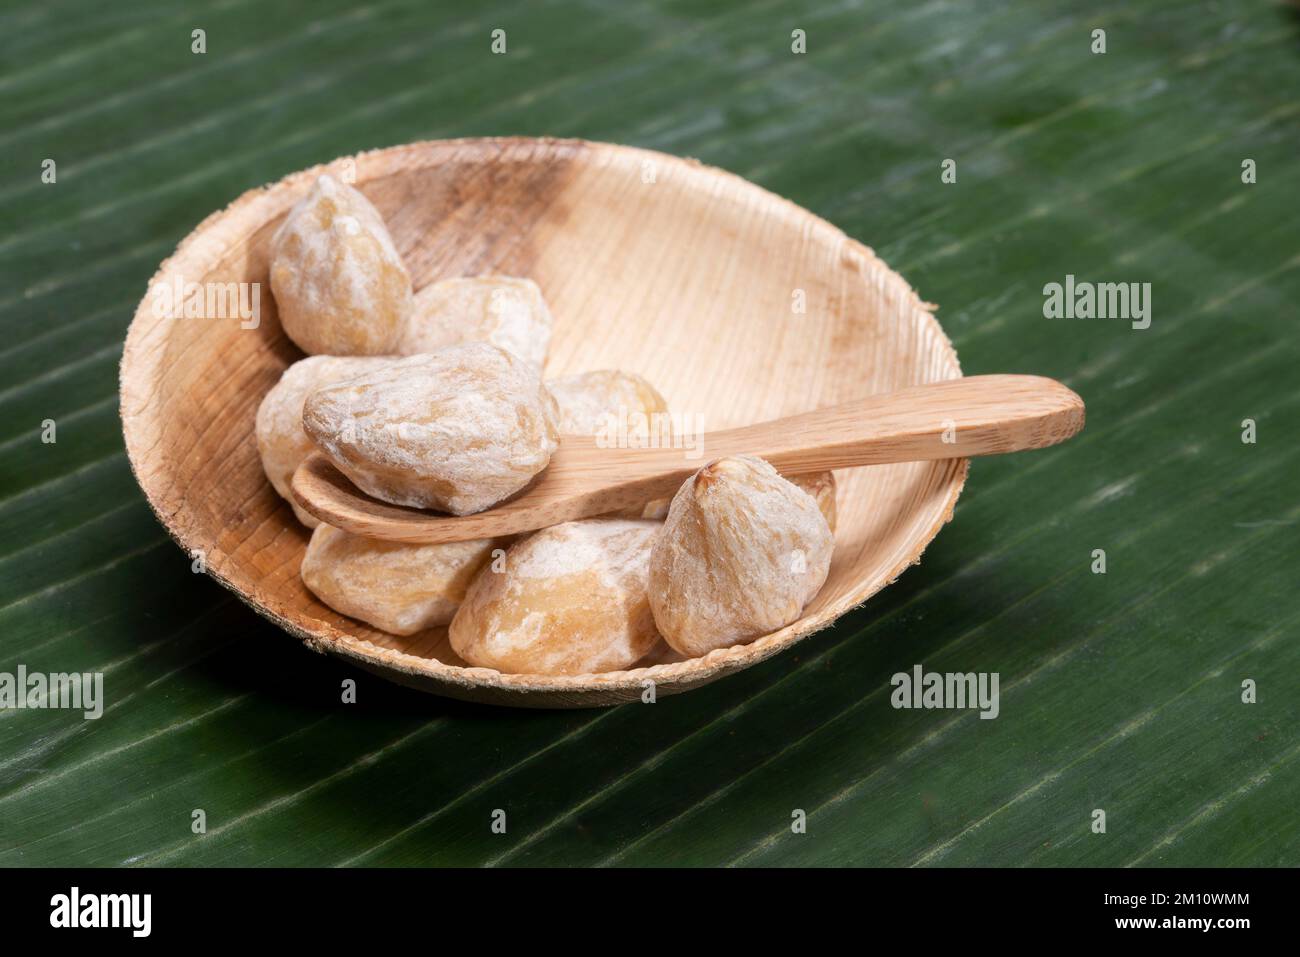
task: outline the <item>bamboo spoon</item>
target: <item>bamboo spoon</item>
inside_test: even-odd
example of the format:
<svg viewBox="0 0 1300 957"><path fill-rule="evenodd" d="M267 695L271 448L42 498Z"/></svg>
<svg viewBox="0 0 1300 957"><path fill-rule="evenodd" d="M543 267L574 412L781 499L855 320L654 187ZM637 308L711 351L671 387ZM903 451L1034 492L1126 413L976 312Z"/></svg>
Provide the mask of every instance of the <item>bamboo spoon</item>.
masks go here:
<svg viewBox="0 0 1300 957"><path fill-rule="evenodd" d="M999 454L1054 445L1076 435L1084 425L1084 404L1078 395L1054 379L1022 375L987 375L949 380L873 396L782 419L697 436L699 453L689 456L684 448L600 448L592 437L566 436L540 478L513 499L483 512L462 516L441 515L380 502L363 494L319 452L300 464L291 484L300 506L322 521L357 535L410 543L440 543L508 535L629 508L674 493L689 476L709 460L736 454L753 454L765 459L784 474L801 474L839 468Z"/></svg>

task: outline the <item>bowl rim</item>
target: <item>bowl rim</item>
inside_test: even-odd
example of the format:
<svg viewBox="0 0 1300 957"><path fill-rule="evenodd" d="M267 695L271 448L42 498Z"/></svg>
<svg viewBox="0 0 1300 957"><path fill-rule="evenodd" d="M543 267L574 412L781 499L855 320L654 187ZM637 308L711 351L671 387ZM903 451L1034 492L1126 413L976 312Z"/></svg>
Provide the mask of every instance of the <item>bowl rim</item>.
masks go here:
<svg viewBox="0 0 1300 957"><path fill-rule="evenodd" d="M191 532L175 519L181 509L167 510L152 479L142 471L151 446L148 424L140 420L153 408L146 390L140 390L135 380L152 381L152 376L138 374L157 365L148 348L150 335L160 335L161 319L151 315L149 291L184 260L195 255L207 256L215 243L218 256L248 231L234 228L240 214L271 198L294 192L298 185L351 160L356 166L359 184L362 162L408 156L428 159L405 168L423 168L436 164L439 151L492 148L501 154L513 148L563 148L650 160L695 175L717 176L757 199L846 245L871 268L885 270L901 282L912 304L925 314L937 346L956 378L962 375L956 350L933 314L934 306L922 301L908 281L878 258L872 249L813 212L734 173L693 159L639 147L573 138L513 136L490 136L417 141L354 153L290 173L276 181L246 190L224 207L203 218L160 263L132 317L119 364L119 412L130 470L160 524L187 555L212 544L192 540ZM224 573L220 562L207 562L206 573L255 611L318 652L334 654L381 673L396 672L402 683L422 686L430 680L448 694L485 689L530 693L622 692L638 695L650 684L688 689L760 662L827 627L889 585L915 563L951 517L969 473L969 459L945 460L953 469L939 516L920 536L920 546L885 575L850 591L821 610L750 642L716 650L699 657L612 672L559 676L502 673L493 669L455 665L376 644L342 630L327 621L312 618L319 631L314 633L290 618L269 595L246 593Z"/></svg>

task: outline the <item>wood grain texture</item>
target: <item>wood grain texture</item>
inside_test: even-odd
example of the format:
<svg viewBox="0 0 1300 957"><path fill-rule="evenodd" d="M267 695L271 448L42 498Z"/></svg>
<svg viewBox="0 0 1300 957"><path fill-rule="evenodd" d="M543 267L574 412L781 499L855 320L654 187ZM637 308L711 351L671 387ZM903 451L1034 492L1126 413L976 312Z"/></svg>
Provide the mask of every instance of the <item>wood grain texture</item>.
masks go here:
<svg viewBox="0 0 1300 957"><path fill-rule="evenodd" d="M869 250L820 218L731 174L656 152L584 142L514 138L419 143L355 156L356 184L384 215L418 288L438 279L493 271L531 277L540 284L557 318L547 376L616 367L642 374L665 395L674 413L697 416L710 430L736 428L898 389L960 377L957 357L926 304ZM367 627L323 607L301 584L297 572L308 536L262 475L252 426L258 402L299 353L281 332L266 285L269 240L286 211L324 169L346 170L346 158L247 193L203 222L162 265L153 282L256 282L263 286L261 323L247 330L235 319L174 319L156 316L148 298L139 305L128 335L121 366L121 415L131 465L154 510L183 549L203 552L211 575L316 650L339 654L400 681L453 697L537 707L599 706L637 699L649 678L662 694L687 690L764 660L863 602L913 563L950 515L967 471L965 458L875 466L841 473L836 554L825 587L799 621L771 635L691 661L670 661L624 672L574 677L508 675L464 666L449 649L444 628L401 639ZM792 309L797 289L806 296L806 313Z"/></svg>
<svg viewBox="0 0 1300 957"><path fill-rule="evenodd" d="M394 505L368 496L347 479L323 453L310 454L293 476L293 494L301 507L325 523L365 537L419 544L443 543L516 534L574 520L637 508L656 498L669 497L705 462L736 455L758 455L789 476L846 468L1009 453L1055 445L1077 434L1084 424L1084 404L1078 395L1057 381L1037 376L990 375L938 382L855 400L781 419L694 436L681 448L667 442L652 448L619 447L589 436L563 436L546 470L516 496L480 513L456 516Z"/></svg>

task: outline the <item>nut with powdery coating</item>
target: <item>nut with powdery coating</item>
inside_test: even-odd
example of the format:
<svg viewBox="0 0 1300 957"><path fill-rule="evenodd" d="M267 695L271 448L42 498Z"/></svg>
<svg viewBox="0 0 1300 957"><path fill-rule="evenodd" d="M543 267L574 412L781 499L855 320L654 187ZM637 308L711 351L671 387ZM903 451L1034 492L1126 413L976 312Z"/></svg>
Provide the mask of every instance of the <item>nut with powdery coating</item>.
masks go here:
<svg viewBox="0 0 1300 957"><path fill-rule="evenodd" d="M659 415L658 426L661 430L667 422L668 406L662 395L640 375L616 370L600 370L546 380L546 385L556 399L560 412L560 429L563 434L594 436L610 433L612 427L617 435L626 432L629 438L643 442L655 435L656 423L651 417Z"/></svg>
<svg viewBox="0 0 1300 957"><path fill-rule="evenodd" d="M343 473L367 494L394 504L466 514L484 509L522 489L548 463L558 444L557 406L532 367L507 352L485 343L471 343L393 361L378 369L311 393L303 406L303 428Z"/></svg>
<svg viewBox="0 0 1300 957"><path fill-rule="evenodd" d="M540 370L545 362L553 329L553 318L537 284L530 279L490 275L443 280L422 288L415 296L412 315L404 327L397 351L405 355L434 352L451 345L474 341L483 341L509 351Z"/></svg>
<svg viewBox="0 0 1300 957"><path fill-rule="evenodd" d="M616 370L600 370L547 380L546 385L556 400L560 411L560 432L566 434L621 439L625 434L630 444L647 447L656 436L664 443L671 441L671 426L667 404L662 395L640 375ZM664 498L618 513L629 517L662 520L667 513L669 499Z"/></svg>
<svg viewBox="0 0 1300 957"><path fill-rule="evenodd" d="M803 475L789 476L788 481L805 491L813 497L826 520L831 531L835 532L837 521L837 487L833 472L827 471ZM666 518L672 499L654 500L646 506L641 516L647 519L662 520Z"/></svg>
<svg viewBox="0 0 1300 957"><path fill-rule="evenodd" d="M299 521L309 528L315 528L320 522L297 505L291 494L290 485L295 470L316 447L304 430L302 418L304 401L311 392L394 361L394 357L355 357L313 356L294 363L285 370L279 381L265 396L256 414L255 435L265 474L277 492L290 503Z"/></svg>
<svg viewBox="0 0 1300 957"><path fill-rule="evenodd" d="M308 354L377 355L397 352L397 345L414 306L411 280L377 209L358 191L326 174L320 176L308 194L293 207L273 238L270 280L281 324L287 336Z"/></svg>
<svg viewBox="0 0 1300 957"><path fill-rule="evenodd" d="M471 665L512 673L567 675L607 672L629 668L651 651L659 641L646 593L651 548L661 523L618 519L588 519L561 524L536 533L512 546L505 556L503 571L485 568L473 582L449 629L452 648Z"/></svg>
<svg viewBox="0 0 1300 957"><path fill-rule="evenodd" d="M657 626L665 639L679 653L695 657L767 634L795 621L825 582L833 550L833 535L814 497L780 476L767 462L750 456L739 456L711 462L683 484L672 501L664 529L653 549L650 567L650 600Z"/></svg>
<svg viewBox="0 0 1300 957"><path fill-rule="evenodd" d="M831 532L835 531L837 523L837 487L833 472L829 471L792 476L788 480L812 496L826 520Z"/></svg>
<svg viewBox="0 0 1300 957"><path fill-rule="evenodd" d="M314 531L301 567L302 581L315 595L334 610L396 635L410 635L425 629L450 622L476 573L489 561L493 548L501 544L500 540L487 539L431 545L413 545L365 538L322 524Z"/></svg>

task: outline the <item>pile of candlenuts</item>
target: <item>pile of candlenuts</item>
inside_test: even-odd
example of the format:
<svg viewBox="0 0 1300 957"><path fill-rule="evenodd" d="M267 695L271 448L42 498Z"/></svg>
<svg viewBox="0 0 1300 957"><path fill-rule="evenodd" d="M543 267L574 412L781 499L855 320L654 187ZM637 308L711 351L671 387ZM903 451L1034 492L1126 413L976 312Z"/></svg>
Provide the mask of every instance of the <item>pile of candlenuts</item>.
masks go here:
<svg viewBox="0 0 1300 957"><path fill-rule="evenodd" d="M284 332L310 356L291 365L260 404L255 432L266 476L312 534L300 572L306 587L335 611L399 636L447 624L452 647L468 664L509 673L564 675L616 671L681 657L695 657L770 633L796 620L825 582L833 549L835 481L829 472L787 480L761 459L741 455L710 462L689 478L671 500L651 502L633 512L569 522L513 538L418 546L362 537L320 523L294 502L289 486L296 467L319 449L363 492L383 501L461 515L481 511L516 493L545 469L563 434L598 435L603 428L648 444L669 420L665 400L646 380L631 372L603 370L543 380L553 320L539 287L529 279L493 275L447 279L416 291L379 213L357 189L323 174L290 212L273 239L270 281Z"/></svg>

